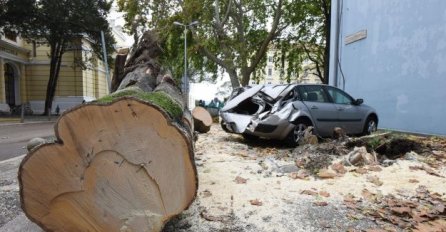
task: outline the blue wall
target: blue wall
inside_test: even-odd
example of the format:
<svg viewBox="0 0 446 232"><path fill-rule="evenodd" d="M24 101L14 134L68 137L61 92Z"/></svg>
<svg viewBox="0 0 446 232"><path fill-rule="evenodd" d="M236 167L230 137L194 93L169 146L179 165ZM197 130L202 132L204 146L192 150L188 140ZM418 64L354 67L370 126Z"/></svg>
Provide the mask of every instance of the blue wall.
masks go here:
<svg viewBox="0 0 446 232"><path fill-rule="evenodd" d="M365 102L377 109L380 119L380 128L385 128L422 133L446 135L446 0L333 0L332 35L332 42L331 61L339 60L341 69L344 75L332 63L330 69L330 84L341 87L345 86L345 90L357 98L364 98ZM361 30L367 30L367 38L345 45L345 36L351 35ZM337 22L339 22L339 29L338 60L334 56ZM338 15L340 20L336 18L336 9L339 9ZM337 72L337 84L334 77Z"/></svg>

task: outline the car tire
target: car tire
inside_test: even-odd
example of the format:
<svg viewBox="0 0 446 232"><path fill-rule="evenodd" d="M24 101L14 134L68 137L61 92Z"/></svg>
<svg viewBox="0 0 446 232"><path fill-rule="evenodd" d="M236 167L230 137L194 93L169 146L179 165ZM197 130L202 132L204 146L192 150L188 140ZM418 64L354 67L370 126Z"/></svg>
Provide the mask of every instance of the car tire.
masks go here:
<svg viewBox="0 0 446 232"><path fill-rule="evenodd" d="M311 122L310 122L307 120L299 120L295 122L294 121L295 127L290 132L286 138L286 142L288 145L293 147L298 146L302 139L303 139L305 130L310 126L312 126Z"/></svg>
<svg viewBox="0 0 446 232"><path fill-rule="evenodd" d="M363 135L369 135L377 130L377 119L375 117L371 116L370 115L367 119L363 129Z"/></svg>
<svg viewBox="0 0 446 232"><path fill-rule="evenodd" d="M250 141L254 141L258 139L259 139L259 137L251 134L243 133L242 135L245 140Z"/></svg>

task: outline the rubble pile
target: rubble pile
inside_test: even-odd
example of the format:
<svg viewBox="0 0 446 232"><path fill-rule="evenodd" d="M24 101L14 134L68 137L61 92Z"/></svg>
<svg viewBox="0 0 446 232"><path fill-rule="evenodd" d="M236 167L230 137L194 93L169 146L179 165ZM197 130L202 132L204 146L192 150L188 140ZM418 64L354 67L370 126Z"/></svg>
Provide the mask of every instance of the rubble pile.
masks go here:
<svg viewBox="0 0 446 232"><path fill-rule="evenodd" d="M446 202L440 194L429 192L426 187L421 185L416 190L416 195L400 192L399 196L389 195L384 196L379 193L373 193L367 189L363 189L361 198L356 198L351 195L347 195L344 199L345 205L356 213L360 213L362 216L352 214L349 216L358 218L363 217L369 217L379 225L386 225L387 221L401 229L407 230L424 231L446 231L446 212L445 208ZM386 229L392 230L390 227Z"/></svg>
<svg viewBox="0 0 446 232"><path fill-rule="evenodd" d="M440 169L446 164L446 143L444 139L433 137L422 137L389 133L381 133L357 138L341 137L337 136L338 140L326 139L322 143L316 144L306 144L295 148L292 153L292 156L295 160L296 165L314 175L318 175L322 178L333 175L342 176L346 171L344 167L352 166L349 170L361 174L367 173L367 169L380 169L379 166L385 167L394 164L399 159L418 161L424 164L415 166L410 169L417 170L423 170L432 175L442 176L441 169L438 173L435 169ZM355 168L365 166L369 168ZM334 134L342 133L341 131Z"/></svg>
<svg viewBox="0 0 446 232"><path fill-rule="evenodd" d="M294 149L292 153L292 157L295 158L295 162L298 167L307 170L313 174L318 174L319 170L324 169L331 165L334 160L348 153L348 149L345 148L342 144L338 143L320 143L318 144L306 144L298 147Z"/></svg>

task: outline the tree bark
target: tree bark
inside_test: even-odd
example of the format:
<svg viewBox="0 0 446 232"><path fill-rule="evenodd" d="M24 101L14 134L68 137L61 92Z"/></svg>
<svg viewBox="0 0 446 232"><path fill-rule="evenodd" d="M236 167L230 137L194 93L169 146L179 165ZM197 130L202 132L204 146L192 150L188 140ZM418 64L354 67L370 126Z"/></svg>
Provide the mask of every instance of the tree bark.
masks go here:
<svg viewBox="0 0 446 232"><path fill-rule="evenodd" d="M117 90L119 86L119 85L124 77L124 68L126 60L128 55L129 49L122 49L120 50L119 50L117 55L115 59L115 66L112 81L111 88L111 92L113 92Z"/></svg>
<svg viewBox="0 0 446 232"><path fill-rule="evenodd" d="M48 112L52 109L52 104L54 99L55 93L57 86L57 82L59 75L60 68L62 60L62 57L65 51L65 42L63 39L62 41L54 42L55 43L50 43L51 51L50 70L48 82L47 87L45 102L45 107L43 115L46 115L51 113L52 112Z"/></svg>
<svg viewBox="0 0 446 232"><path fill-rule="evenodd" d="M169 219L180 213L190 205L195 197L198 186L193 147L193 126L191 114L187 109L182 94L168 74L153 75L153 70L161 70L155 65L157 56L149 51L155 45L140 44L155 39L147 32L133 55L128 61L136 61L125 65L126 76L132 76L133 72L145 68L146 78L156 80L154 88L150 91L144 91L139 88L137 83L130 84L115 92L95 102L84 104L64 112L55 126L56 141L38 146L30 151L21 164L19 170L20 196L23 210L27 217L47 231L160 231Z"/></svg>

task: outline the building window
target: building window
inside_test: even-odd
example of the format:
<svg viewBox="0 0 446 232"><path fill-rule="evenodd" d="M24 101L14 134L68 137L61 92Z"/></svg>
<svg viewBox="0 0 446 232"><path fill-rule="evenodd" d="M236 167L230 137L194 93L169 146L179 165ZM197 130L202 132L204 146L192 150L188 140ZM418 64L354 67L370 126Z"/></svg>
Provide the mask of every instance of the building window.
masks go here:
<svg viewBox="0 0 446 232"><path fill-rule="evenodd" d="M271 82L268 82L268 84L271 84Z"/></svg>
<svg viewBox="0 0 446 232"><path fill-rule="evenodd" d="M272 76L272 68L269 68L268 71L268 76Z"/></svg>
<svg viewBox="0 0 446 232"><path fill-rule="evenodd" d="M6 39L16 42L17 42L17 33L10 31L5 31L4 34Z"/></svg>
<svg viewBox="0 0 446 232"><path fill-rule="evenodd" d="M273 61L273 56L269 56L268 59L268 60L271 64Z"/></svg>

